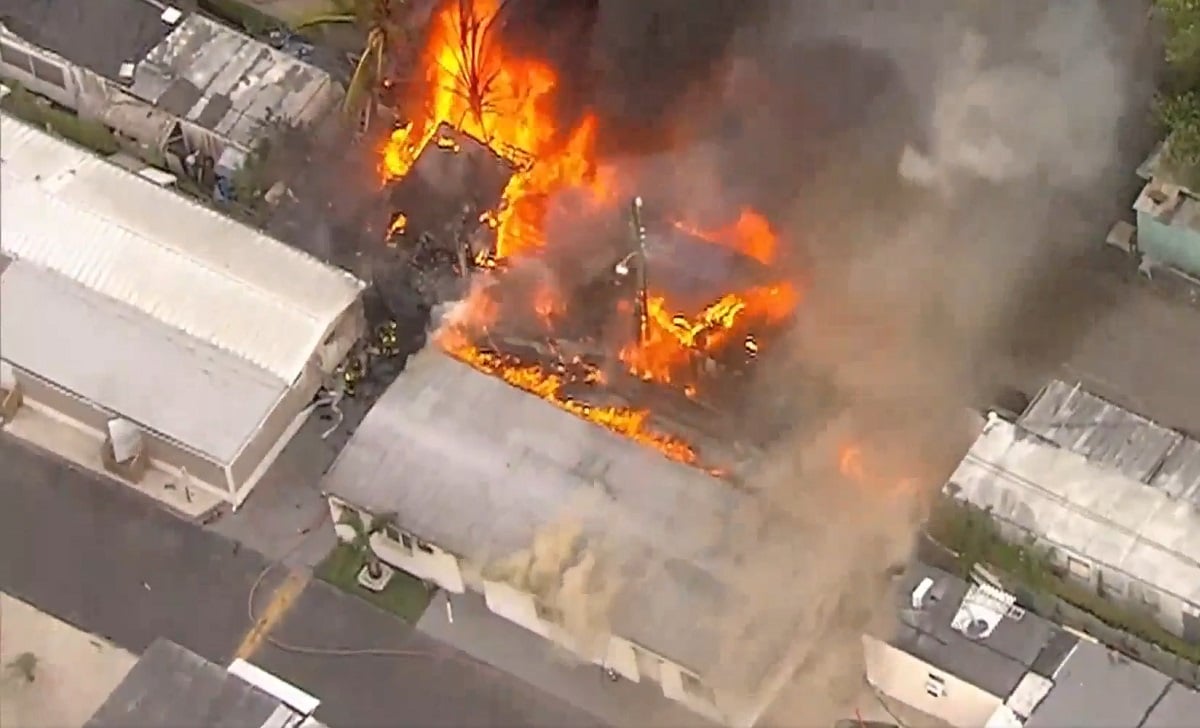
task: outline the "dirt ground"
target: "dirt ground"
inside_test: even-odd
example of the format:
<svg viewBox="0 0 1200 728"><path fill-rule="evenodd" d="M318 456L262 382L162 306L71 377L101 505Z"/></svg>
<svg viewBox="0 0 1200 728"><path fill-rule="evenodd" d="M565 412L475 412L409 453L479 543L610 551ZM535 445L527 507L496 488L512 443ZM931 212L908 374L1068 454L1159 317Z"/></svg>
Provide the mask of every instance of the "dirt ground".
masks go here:
<svg viewBox="0 0 1200 728"><path fill-rule="evenodd" d="M0 593L0 664L4 665L0 679L0 724L8 728L66 728L80 726L87 721L136 662L136 656L104 640L81 631L19 600Z"/></svg>

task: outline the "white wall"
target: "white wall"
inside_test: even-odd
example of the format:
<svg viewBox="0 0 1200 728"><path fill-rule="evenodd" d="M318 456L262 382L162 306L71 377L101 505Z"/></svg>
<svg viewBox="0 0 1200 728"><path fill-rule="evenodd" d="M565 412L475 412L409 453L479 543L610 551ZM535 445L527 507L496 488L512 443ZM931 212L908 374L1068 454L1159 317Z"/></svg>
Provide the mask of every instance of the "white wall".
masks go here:
<svg viewBox="0 0 1200 728"><path fill-rule="evenodd" d="M883 694L917 710L945 721L958 728L982 728L987 725L989 719L1003 703L1003 698L991 694L954 676L936 669L920 659L871 636L863 635L863 642L868 682ZM927 690L931 675L940 678L945 688L941 697L932 697Z"/></svg>
<svg viewBox="0 0 1200 728"><path fill-rule="evenodd" d="M564 648L582 660L599 666L610 667L624 678L639 683L643 677L659 682L665 696L714 721L725 724L729 719L719 710L712 694L700 695L685 688L685 670L678 665L615 635L606 635L593 645L583 645L563 627L540 616L535 596L506 583L482 579L481 586L485 602L492 612ZM455 556L430 544L423 543L401 529L393 529L399 534L406 535L412 540L413 548L406 547L402 541L380 532L371 536L371 547L379 558L392 566L434 583L450 592L463 593L465 589L463 574L464 567ZM357 534L352 526L341 522L345 510L357 511L366 523L372 516L331 495L328 500L338 538L346 542L352 542Z"/></svg>
<svg viewBox="0 0 1200 728"><path fill-rule="evenodd" d="M396 540L383 533L372 534L370 541L372 549L382 561L422 579L432 582L448 592L462 594L465 590L462 574L456 558L452 555L407 535L412 544L411 548L405 545L403 540Z"/></svg>

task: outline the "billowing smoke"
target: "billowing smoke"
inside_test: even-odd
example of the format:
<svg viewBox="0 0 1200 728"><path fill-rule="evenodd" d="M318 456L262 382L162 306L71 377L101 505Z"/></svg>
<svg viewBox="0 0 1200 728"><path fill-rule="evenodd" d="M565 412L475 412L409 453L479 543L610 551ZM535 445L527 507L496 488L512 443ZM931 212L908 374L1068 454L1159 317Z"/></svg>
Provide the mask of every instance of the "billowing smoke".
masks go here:
<svg viewBox="0 0 1200 728"><path fill-rule="evenodd" d="M584 535L582 523L573 513L567 513L558 520L547 524L537 532L530 547L502 557L489 566L484 575L489 579L506 583L534 596L541 608L548 613L547 618L562 627L580 652L604 658L609 633L608 610L622 583L602 548Z"/></svg>
<svg viewBox="0 0 1200 728"><path fill-rule="evenodd" d="M825 725L865 701L859 637L865 629L884 630L891 616L890 577L908 558L926 502L970 440L966 407L987 395L1004 360L1030 320L1017 305L1022 300L1044 300L1047 273L1068 265L1085 247L1098 245L1119 204L1117 191L1137 160L1121 147L1124 117L1144 115L1146 97L1128 71L1140 50L1106 2L1024 2L1017 18L1000 19L986 3L863 2L799 3L742 39L740 61L755 71L725 71L726 98L742 109L741 84L765 88L767 113L751 111L739 129L671 162L691 179L687 199L719 209L743 197L770 210L802 255L808 296L783 358L776 358L759 383L764 404L791 395L797 430L775 448L758 482L770 506L795 515L799 532L763 538L760 554L737 578L746 591L763 595L745 622L797 623L796 678L770 718L784 725ZM839 402L816 423L800 383L813 376L832 380ZM848 442L862 448L868 473L865 484L839 474L834 464ZM754 631L730 624L729 662L753 648ZM890 485L906 479L920 487L905 490ZM1040 318L1078 314L1047 309ZM807 68L787 63L805 57Z"/></svg>
<svg viewBox="0 0 1200 728"><path fill-rule="evenodd" d="M926 502L970 440L967 405L980 403L1007 369L1059 353L1027 351L1028 305L1061 293L1059 272L1100 239L1122 203L1118 193L1143 150L1128 141L1145 116L1148 84L1133 72L1148 46L1140 25L1145 3L1106 3L1099 0L1029 0L1016 9L1005 3L842 0L799 3L650 3L604 1L594 40L603 65L594 100L611 135L630 135L640 122L658 134L656 145L610 144L626 175L657 196L656 203L695 218L724 217L742 203L764 209L783 231L807 290L798 323L757 382L761 407L787 400L794 412L795 433L775 446L757 479L759 508L790 514L793 531L746 529L737 550L756 554L730 579L750 595L744 615L725 626L725 660L712 668L718 676L753 655L774 632L764 625L788 625L797 636L789 651L798 673L770 719L785 725L827 725L864 697L860 634L885 628L891 618L890 577L908 560ZM835 465L847 442L864 452L868 478L847 478ZM1059 323L1080 313L1047 308L1035 319L1055 332L1055 347L1071 346ZM837 401L825 410L806 400L806 380L832 382ZM1013 351L1030 356L1014 365Z"/></svg>
<svg viewBox="0 0 1200 728"><path fill-rule="evenodd" d="M541 19L571 27L568 39L544 52L579 56L578 39L591 42L590 64L562 64L565 115L591 109L600 117L603 155L650 205L699 222L726 222L742 204L762 209L782 233L789 252L779 264L803 282L804 298L794 329L766 355L747 412L785 407L792 432L774 445L752 484L758 494L745 509L714 525L713 542L745 556L726 578L744 596L744 610L720 626L722 659L701 669L723 686L742 688L737 668L768 653L792 661L797 674L768 720L780 725L828 725L864 698L861 633L888 628L890 576L907 561L928 499L970 439L965 407L978 402L1012 369L1054 359L1070 346L1079 311L1048 305L1064 298L1061 275L1082 251L1100 243L1104 229L1124 204L1117 191L1144 151L1129 140L1146 118L1149 84L1136 78L1147 39L1138 31L1146 3L1096 0L1025 0L1018 4L937 0L677 0L599 0ZM651 589L655 568L629 563L588 539L573 515L542 533L528 548L493 565L494 575L536 593L582 639L604 634L610 603L633 571ZM864 477L847 477L837 465L848 444L860 449ZM584 242L595 230L575 217L562 229ZM329 247L339 236L315 226L314 245ZM834 390L831 404L811 398L817 382ZM796 636L790 645L769 644L782 629ZM543 279L530 272L531 290Z"/></svg>

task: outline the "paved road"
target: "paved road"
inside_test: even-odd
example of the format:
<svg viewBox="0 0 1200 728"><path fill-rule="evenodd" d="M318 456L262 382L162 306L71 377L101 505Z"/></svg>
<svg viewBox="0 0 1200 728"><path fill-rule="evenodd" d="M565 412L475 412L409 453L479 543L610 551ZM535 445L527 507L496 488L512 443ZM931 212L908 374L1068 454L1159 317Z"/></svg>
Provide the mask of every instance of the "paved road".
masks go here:
<svg viewBox="0 0 1200 728"><path fill-rule="evenodd" d="M532 686L495 669L400 623L394 616L322 582L312 582L271 635L277 642L316 649L391 651L387 654L348 656L295 653L267 644L254 658L255 663L286 678L324 701L316 716L328 725L359 726L560 726L564 728L602 725L599 721Z"/></svg>
<svg viewBox="0 0 1200 728"><path fill-rule="evenodd" d="M1097 393L1161 423L1200 436L1200 387L1196 386L1196 362L1200 362L1200 308L1189 303L1189 288L1163 280L1152 282L1136 274L1136 263L1113 249L1098 245L1073 267L1058 272L1052 281L1046 281L1044 296L1036 296L1016 315L1013 330L1019 332L989 362L997 381L1034 394L1051 377L1082 382Z"/></svg>
<svg viewBox="0 0 1200 728"><path fill-rule="evenodd" d="M178 519L132 491L90 473L76 470L5 435L0 437L0 590L138 654L156 638L163 635L215 662L227 664L250 626L247 611L248 591L267 563L261 555L216 533ZM276 633L281 639L323 646L387 646L419 651L422 658L303 656L265 647L253 660L322 698L320 717L329 725L507 725L594 726L599 722L514 677L492 669L409 628L391 616L319 582L308 585ZM270 591L280 578L272 573L263 584Z"/></svg>
<svg viewBox="0 0 1200 728"><path fill-rule="evenodd" d="M5 434L0 436L0 576L0 589L64 620L139 654L159 635L172 640L215 662L226 663L249 624L245 598L266 562L253 551L184 523L136 492L46 456Z"/></svg>

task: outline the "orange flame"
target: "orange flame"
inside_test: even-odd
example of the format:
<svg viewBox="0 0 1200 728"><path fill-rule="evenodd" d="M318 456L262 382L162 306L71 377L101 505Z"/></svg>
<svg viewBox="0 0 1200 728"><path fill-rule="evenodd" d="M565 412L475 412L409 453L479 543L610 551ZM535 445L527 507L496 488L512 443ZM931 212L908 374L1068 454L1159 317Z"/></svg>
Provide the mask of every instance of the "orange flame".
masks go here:
<svg viewBox="0 0 1200 728"><path fill-rule="evenodd" d="M684 232L712 243L722 245L736 250L765 264L773 262L777 254L778 236L767 218L753 209L743 207L737 220L728 225L714 229L703 229L681 221L676 221L675 226Z"/></svg>
<svg viewBox="0 0 1200 728"><path fill-rule="evenodd" d="M443 122L478 140L518 168L502 195L503 203L488 222L496 231L495 260L542 248L545 244L544 225L549 194L568 188L585 190L598 200L608 200L612 194L612 172L598 170L594 160L597 120L592 114L584 117L577 127L562 135L552 112L551 98L559 80L554 70L541 61L518 58L508 53L494 34L493 22L500 0L446 2L433 20L425 55L429 96L424 103L424 115L392 133L382 151L382 173L385 181L405 176Z"/></svg>
<svg viewBox="0 0 1200 728"><path fill-rule="evenodd" d="M439 344L451 355L481 371L499 377L512 386L533 394L575 415L653 448L672 460L692 464L698 460L694 449L680 439L652 431L649 424L650 413L645 410L620 407L596 407L570 398L563 391L564 377L548 372L538 366L521 364L494 353L481 351L455 330L446 330L439 338ZM591 371L585 381L598 381L601 375L598 371Z"/></svg>
<svg viewBox="0 0 1200 728"><path fill-rule="evenodd" d="M484 144L514 168L498 208L484 213L479 220L496 232L495 250L477 255L476 264L494 268L500 261L537 252L546 245L546 220L552 195L571 189L587 204L605 205L616 201L619 191L614 169L596 161L598 120L586 114L574 128L560 129L552 104L559 80L555 70L540 60L517 57L498 40L493 23L501 0L444 0L432 21L423 55L425 72L412 121L392 132L380 151L380 172L384 182L404 177L431 142L450 153L460 152L458 141L438 131L449 127ZM645 379L679 383L689 396L695 393L694 383L679 381L697 351L713 352L742 336L745 351L752 355L759 349L752 328L781 321L798 304L799 293L787 283L724 295L693 317L677 311L663 295L649 296L646 340L620 353L623 363ZM483 289L476 289L460 307L448 331L438 338L442 347L455 357L579 416L651 446L674 460L693 463L697 455L685 442L650 431L647 411L614 407L592 407L567 397L562 375L475 348L467 334L486 330L500 313L498 303ZM778 237L765 217L747 207L730 225L704 232L678 224L693 234L768 263L775 259ZM566 309L559 293L548 285L536 291L530 306L549 328ZM600 382L599 371L593 371L585 381ZM398 216L392 229L405 225Z"/></svg>
<svg viewBox="0 0 1200 728"><path fill-rule="evenodd" d="M694 352L714 353L726 345L732 333L753 325L774 324L786 318L798 303L798 293L789 283L775 286L757 288L738 294L727 294L706 308L695 319L670 312L664 297L651 295L647 300L648 323L646 340L626 348L620 357L633 371L644 379L670 383L679 381L681 372L689 366ZM744 345L749 353L757 353L757 342L748 334Z"/></svg>

